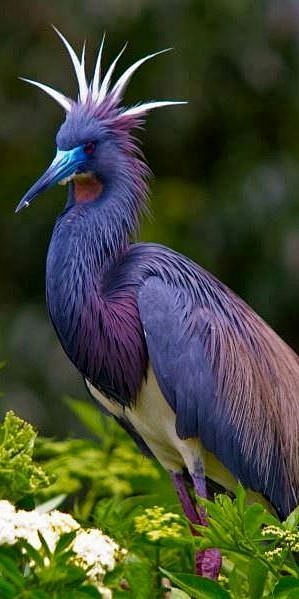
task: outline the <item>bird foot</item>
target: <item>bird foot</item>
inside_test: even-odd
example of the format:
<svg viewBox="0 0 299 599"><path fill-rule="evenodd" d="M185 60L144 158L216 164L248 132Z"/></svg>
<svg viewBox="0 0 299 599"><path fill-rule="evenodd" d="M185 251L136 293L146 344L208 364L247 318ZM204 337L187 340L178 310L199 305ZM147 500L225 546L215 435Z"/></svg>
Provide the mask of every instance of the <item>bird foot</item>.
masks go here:
<svg viewBox="0 0 299 599"><path fill-rule="evenodd" d="M195 555L195 572L199 575L208 578L216 580L218 577L222 564L222 560L220 552L216 549L208 549L201 551L197 551Z"/></svg>
<svg viewBox="0 0 299 599"><path fill-rule="evenodd" d="M184 512L190 522L191 531L194 536L200 535L192 526L192 524L199 524L204 526L208 526L206 511L195 504L188 490L188 477L183 473L171 473L171 477L173 481ZM222 562L221 554L217 549L211 548L201 551L197 551L195 555L195 571L198 575L212 579L217 579L221 568ZM194 475L192 479L196 493L201 496L205 497L206 493L204 477Z"/></svg>

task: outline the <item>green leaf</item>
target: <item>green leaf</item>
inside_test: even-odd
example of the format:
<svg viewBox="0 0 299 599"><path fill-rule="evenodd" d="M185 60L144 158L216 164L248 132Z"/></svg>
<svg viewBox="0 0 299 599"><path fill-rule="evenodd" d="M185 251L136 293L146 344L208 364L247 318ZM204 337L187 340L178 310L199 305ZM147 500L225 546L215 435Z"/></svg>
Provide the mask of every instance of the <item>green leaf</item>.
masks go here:
<svg viewBox="0 0 299 599"><path fill-rule="evenodd" d="M246 492L243 486L239 483L236 490L236 497L235 504L237 508L238 512L241 517L243 516L246 505Z"/></svg>
<svg viewBox="0 0 299 599"><path fill-rule="evenodd" d="M27 555L29 559L28 561L33 561L37 565L40 567L44 567L44 559L42 553L36 549L24 539L21 539L18 544L21 548L25 549Z"/></svg>
<svg viewBox="0 0 299 599"><path fill-rule="evenodd" d="M296 593L298 599L299 593L299 579L291 576L284 576L277 584L274 589L273 596L274 599L293 599L293 595L291 598L291 593Z"/></svg>
<svg viewBox="0 0 299 599"><path fill-rule="evenodd" d="M46 541L43 536L39 530L37 530L37 533L43 549L46 556L51 560L52 556L52 553Z"/></svg>
<svg viewBox="0 0 299 599"><path fill-rule="evenodd" d="M107 433L107 421L104 420L100 411L93 405L89 402L76 399L67 396L63 399L72 411L85 426L88 430L101 440L104 438Z"/></svg>
<svg viewBox="0 0 299 599"><path fill-rule="evenodd" d="M0 578L0 595L1 599L15 599L17 592L16 587L14 586L10 583Z"/></svg>
<svg viewBox="0 0 299 599"><path fill-rule="evenodd" d="M171 590L171 599L191 599L189 595L182 590L179 589L175 587L174 586Z"/></svg>
<svg viewBox="0 0 299 599"><path fill-rule="evenodd" d="M229 573L228 580L228 584L230 592L233 598L239 599L245 589L248 596L248 581L244 571L240 569L235 565Z"/></svg>
<svg viewBox="0 0 299 599"><path fill-rule="evenodd" d="M233 543L233 539L231 535L225 528L221 523L214 519L209 521L209 526L201 528L201 534L208 538L212 541L212 547L214 546L219 548L229 546ZM202 530L205 528L208 530Z"/></svg>
<svg viewBox="0 0 299 599"><path fill-rule="evenodd" d="M145 559L141 559L138 557L131 554L127 559L124 565L124 577L128 582L130 590L134 599L152 599L153 595L153 574L149 562Z"/></svg>
<svg viewBox="0 0 299 599"><path fill-rule="evenodd" d="M220 586L217 582L198 576L190 574L172 573L162 568L160 568L161 573L166 576L178 587L195 599L229 599L230 596L228 592Z"/></svg>
<svg viewBox="0 0 299 599"><path fill-rule="evenodd" d="M289 515L283 524L284 526L284 528L286 528L290 530L294 530L298 525L299 521L299 506L297 506Z"/></svg>
<svg viewBox="0 0 299 599"><path fill-rule="evenodd" d="M264 521L265 515L265 510L261 504L255 503L246 508L243 519L244 526L245 532L249 538L255 537Z"/></svg>
<svg viewBox="0 0 299 599"><path fill-rule="evenodd" d="M11 582L19 589L23 588L25 583L24 577L23 577L13 559L7 555L5 555L5 549L1 548L0 559L0 575L6 578Z"/></svg>
<svg viewBox="0 0 299 599"><path fill-rule="evenodd" d="M72 531L62 535L57 542L54 554L56 556L64 552L68 549L69 549L72 542L76 536L76 531Z"/></svg>
<svg viewBox="0 0 299 599"><path fill-rule="evenodd" d="M240 553L239 548L236 546L231 550L226 549L225 552L225 556L238 568L239 572L243 573L243 576L247 575L245 574L248 570L248 565L252 557L249 552L247 555L243 553Z"/></svg>
<svg viewBox="0 0 299 599"><path fill-rule="evenodd" d="M47 501L41 503L36 506L36 511L37 511L42 514L47 513L55 509L56 509L63 503L67 496L66 494L60 494L58 495L53 497Z"/></svg>
<svg viewBox="0 0 299 599"><path fill-rule="evenodd" d="M264 564L259 560L254 559L249 563L248 573L249 595L250 599L260 599L263 595L263 593L265 586L268 574L268 569L265 564Z"/></svg>

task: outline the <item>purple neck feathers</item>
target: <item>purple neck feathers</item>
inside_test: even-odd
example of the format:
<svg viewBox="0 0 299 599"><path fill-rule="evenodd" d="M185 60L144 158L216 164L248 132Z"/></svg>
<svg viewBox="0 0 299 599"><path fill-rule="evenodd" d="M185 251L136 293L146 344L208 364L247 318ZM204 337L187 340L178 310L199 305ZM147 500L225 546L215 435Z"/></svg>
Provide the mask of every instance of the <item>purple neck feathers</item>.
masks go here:
<svg viewBox="0 0 299 599"><path fill-rule="evenodd" d="M101 195L96 201L78 205L73 202L71 186L66 208L56 223L49 249L47 261L47 299L50 315L63 347L75 365L88 380L122 403L128 404L135 398L146 370L147 358L146 348L136 303L134 284L130 284L112 293L109 282L113 282L113 273L128 251L129 236L137 227L140 213L146 204L148 168L142 161L131 156L128 160L118 165L118 172L112 183L106 181Z"/></svg>

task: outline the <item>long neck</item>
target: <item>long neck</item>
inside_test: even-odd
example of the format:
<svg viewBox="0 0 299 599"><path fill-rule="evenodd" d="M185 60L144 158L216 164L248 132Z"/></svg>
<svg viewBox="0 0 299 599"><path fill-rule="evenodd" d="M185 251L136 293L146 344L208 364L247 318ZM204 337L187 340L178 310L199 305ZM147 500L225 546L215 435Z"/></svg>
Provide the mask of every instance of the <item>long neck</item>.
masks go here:
<svg viewBox="0 0 299 599"><path fill-rule="evenodd" d="M67 232L67 238L73 232L76 241L87 258L95 253L95 262L94 266L102 272L106 271L110 266L128 246L128 239L138 228L140 216L146 207L148 186L148 179L149 171L147 165L141 160L132 156L126 157L122 156L116 164L112 164L105 175L99 196L91 201L86 196L82 202L76 198L75 183L70 183L66 210L59 219L55 229L61 229L63 235ZM71 221L71 233L69 225ZM84 239L85 243L81 243Z"/></svg>
<svg viewBox="0 0 299 599"><path fill-rule="evenodd" d="M133 232L138 222L138 214L144 202L146 187L143 177L130 177L128 172L121 171L113 182L104 184L102 195L96 201L79 204L74 201L72 187L69 191L69 196L66 208L56 223L49 248L47 263L47 298L50 314L63 346L73 361L85 376L92 379L101 367L104 355L99 355L103 343L99 336L106 330L107 306L105 293L110 273L115 265L127 251L129 235Z"/></svg>

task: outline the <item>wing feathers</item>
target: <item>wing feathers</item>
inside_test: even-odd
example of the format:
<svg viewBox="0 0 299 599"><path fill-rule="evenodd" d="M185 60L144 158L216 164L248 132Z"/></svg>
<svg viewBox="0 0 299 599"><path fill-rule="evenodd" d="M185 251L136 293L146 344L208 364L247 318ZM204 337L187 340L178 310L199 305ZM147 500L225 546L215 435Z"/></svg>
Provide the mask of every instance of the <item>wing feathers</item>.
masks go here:
<svg viewBox="0 0 299 599"><path fill-rule="evenodd" d="M211 296L204 306L190 296L186 290L164 282L158 277L149 277L140 290L138 304L146 336L150 359L163 394L176 413L177 433L183 438L199 436L206 449L214 453L231 472L247 486L255 491L263 493L275 506L281 515L286 515L297 502L299 493L298 444L298 393L299 373L298 358L278 336L240 300L223 287L219 289L219 297L224 301L211 302Z"/></svg>

